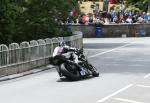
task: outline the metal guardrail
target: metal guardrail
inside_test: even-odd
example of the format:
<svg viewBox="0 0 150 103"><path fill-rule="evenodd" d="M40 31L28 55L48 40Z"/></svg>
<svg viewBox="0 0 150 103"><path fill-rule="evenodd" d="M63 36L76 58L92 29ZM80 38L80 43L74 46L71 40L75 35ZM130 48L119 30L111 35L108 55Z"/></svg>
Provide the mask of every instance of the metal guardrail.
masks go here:
<svg viewBox="0 0 150 103"><path fill-rule="evenodd" d="M79 48L83 48L82 33L83 32L76 32L73 34L77 34L79 35L75 35L67 37L50 38L35 40L33 40L29 42L23 42L19 44L17 43L13 43L8 46L4 45L6 44L1 44L0 47L0 77L9 75L14 74L20 73L26 71L31 70L34 68L40 67L45 65L49 64L49 57L51 57L54 49L58 44L60 40L64 40L69 46L75 47L81 49Z"/></svg>

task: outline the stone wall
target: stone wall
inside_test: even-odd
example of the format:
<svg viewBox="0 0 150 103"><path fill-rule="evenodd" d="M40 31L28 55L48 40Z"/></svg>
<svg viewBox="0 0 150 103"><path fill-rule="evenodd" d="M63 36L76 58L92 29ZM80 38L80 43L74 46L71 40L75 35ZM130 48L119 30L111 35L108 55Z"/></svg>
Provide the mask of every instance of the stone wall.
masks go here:
<svg viewBox="0 0 150 103"><path fill-rule="evenodd" d="M102 32L101 37L123 37L121 36L126 35L128 37L135 37L144 36L144 33L142 36L141 31L142 29L145 33L145 36L149 36L150 34L150 24L110 24L108 25L104 25L102 28ZM73 32L75 31L79 31L83 32L83 37L86 38L92 38L96 37L96 26L92 25L71 25L70 27Z"/></svg>

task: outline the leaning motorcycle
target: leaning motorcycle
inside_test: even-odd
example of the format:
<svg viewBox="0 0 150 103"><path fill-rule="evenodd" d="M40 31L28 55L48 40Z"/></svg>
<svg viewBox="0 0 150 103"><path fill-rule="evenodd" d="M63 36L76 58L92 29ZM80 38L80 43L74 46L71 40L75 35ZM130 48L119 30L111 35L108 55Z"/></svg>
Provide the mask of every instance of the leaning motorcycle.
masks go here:
<svg viewBox="0 0 150 103"><path fill-rule="evenodd" d="M64 54L66 55L61 55L64 53L60 53L61 49L61 48L56 49L58 50L54 50L53 57L51 59L51 64L55 66L58 73L60 77L63 77L64 76L68 78L68 79L75 80L79 80L83 78L89 77L90 76L97 77L99 76L99 72L97 70L93 65L89 63L85 55L84 54L82 48L81 50L75 49L77 50L70 52ZM76 63L72 60L74 59L73 55L76 55L79 61L80 62Z"/></svg>

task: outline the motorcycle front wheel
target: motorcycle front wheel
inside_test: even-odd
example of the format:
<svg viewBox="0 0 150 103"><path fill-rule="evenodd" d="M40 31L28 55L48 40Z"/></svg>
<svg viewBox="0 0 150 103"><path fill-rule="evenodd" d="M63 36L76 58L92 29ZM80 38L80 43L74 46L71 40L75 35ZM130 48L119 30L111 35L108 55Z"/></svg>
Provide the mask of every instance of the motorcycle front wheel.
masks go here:
<svg viewBox="0 0 150 103"><path fill-rule="evenodd" d="M70 64L72 65L64 63L62 64L61 65L60 69L62 73L65 77L66 77L71 80L76 81L80 79L80 73L75 64Z"/></svg>
<svg viewBox="0 0 150 103"><path fill-rule="evenodd" d="M92 76L97 77L99 77L99 73L97 69L96 70L96 66L95 68L92 64L88 64L89 71L90 69L92 73Z"/></svg>

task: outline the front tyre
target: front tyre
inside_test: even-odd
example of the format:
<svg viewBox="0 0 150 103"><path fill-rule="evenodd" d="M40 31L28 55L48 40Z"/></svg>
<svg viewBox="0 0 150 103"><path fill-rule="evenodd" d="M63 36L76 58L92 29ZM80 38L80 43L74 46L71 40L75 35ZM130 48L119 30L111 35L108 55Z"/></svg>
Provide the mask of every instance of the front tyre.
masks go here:
<svg viewBox="0 0 150 103"><path fill-rule="evenodd" d="M88 66L92 73L92 76L97 77L99 77L99 72L98 71L93 65L89 64L88 65Z"/></svg>
<svg viewBox="0 0 150 103"><path fill-rule="evenodd" d="M70 65L68 64L63 63L60 68L63 75L67 77L67 78L72 80L75 81L76 81L80 79L80 74L78 70L77 71L77 67L73 64Z"/></svg>
<svg viewBox="0 0 150 103"><path fill-rule="evenodd" d="M99 72L95 71L91 74L95 77L99 77Z"/></svg>

